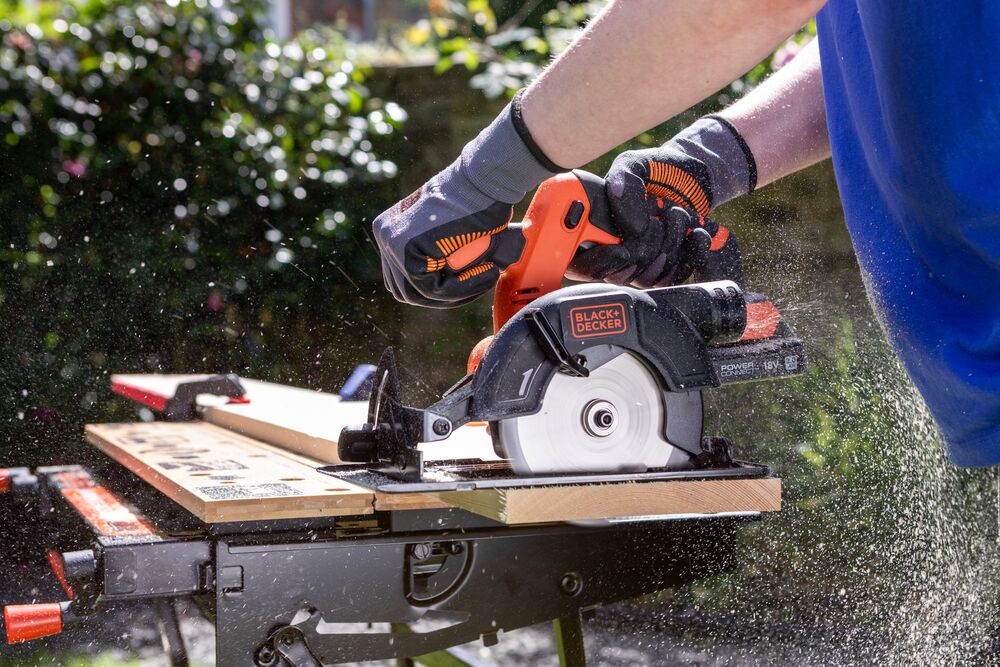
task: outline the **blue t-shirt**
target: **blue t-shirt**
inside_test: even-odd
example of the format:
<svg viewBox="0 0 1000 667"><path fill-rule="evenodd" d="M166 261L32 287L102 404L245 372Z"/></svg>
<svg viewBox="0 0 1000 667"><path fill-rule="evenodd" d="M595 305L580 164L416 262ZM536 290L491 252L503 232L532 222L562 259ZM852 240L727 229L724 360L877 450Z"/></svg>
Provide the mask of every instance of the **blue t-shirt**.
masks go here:
<svg viewBox="0 0 1000 667"><path fill-rule="evenodd" d="M817 17L827 117L836 176L849 231L870 293L892 343L940 427L953 462L964 467L1000 464L1000 2L830 0Z"/></svg>

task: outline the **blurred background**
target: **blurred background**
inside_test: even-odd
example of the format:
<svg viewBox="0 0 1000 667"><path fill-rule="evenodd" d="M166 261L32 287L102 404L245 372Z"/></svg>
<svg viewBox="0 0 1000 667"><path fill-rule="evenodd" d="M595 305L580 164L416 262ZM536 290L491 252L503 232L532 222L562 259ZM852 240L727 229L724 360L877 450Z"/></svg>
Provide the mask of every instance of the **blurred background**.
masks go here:
<svg viewBox="0 0 1000 667"><path fill-rule="evenodd" d="M403 307L384 292L369 225L375 216L449 163L520 87L530 81L604 3L543 0L73 0L65 3L0 1L0 464L25 465L96 462L81 436L83 423L141 419L133 406L110 395L109 374L120 372L234 372L244 376L334 392L357 363L374 361L388 344L397 347L408 402L427 404L463 372L467 350L490 329L489 299L448 313ZM842 219L831 168L824 163L719 209L717 216L741 238L750 288L770 294L809 346L811 370L798 379L709 392L710 431L733 438L740 456L769 463L784 480L784 510L743 530L737 571L603 612L588 623L588 651L595 664L985 664L996 621L997 473L957 470L947 462L922 403L889 350L868 303ZM126 627L0 649L0 665L160 663L152 621L139 610ZM815 31L810 24L745 76L702 104L621 148L660 144L699 115L726 105L790 60ZM547 665L553 645L542 629L513 632L481 656L488 662ZM205 661L211 662L211 633L192 616L186 626ZM588 167L603 174L614 152Z"/></svg>

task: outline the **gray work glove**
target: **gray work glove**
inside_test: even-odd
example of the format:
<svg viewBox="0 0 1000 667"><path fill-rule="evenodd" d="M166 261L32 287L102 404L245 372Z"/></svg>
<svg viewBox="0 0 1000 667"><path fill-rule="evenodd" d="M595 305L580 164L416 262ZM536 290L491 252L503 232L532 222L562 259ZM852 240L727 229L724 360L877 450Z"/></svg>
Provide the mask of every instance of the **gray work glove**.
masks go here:
<svg viewBox="0 0 1000 667"><path fill-rule="evenodd" d="M735 237L707 217L715 206L753 190L756 184L756 163L745 141L728 121L713 115L700 119L659 148L625 152L617 157L605 178L610 211L623 239L621 245L601 246L578 253L567 274L578 279L599 280L645 288L681 283L697 270L700 280L732 279L742 284L742 266Z"/></svg>
<svg viewBox="0 0 1000 667"><path fill-rule="evenodd" d="M376 218L373 224L374 235L381 254L384 281L390 292L401 302L440 308L462 305L475 299L494 286L501 271L520 257L525 242L521 232L506 228L513 214L513 205L544 180L563 170L549 161L533 141L520 118L520 94L493 122L465 147L457 160L416 191Z"/></svg>

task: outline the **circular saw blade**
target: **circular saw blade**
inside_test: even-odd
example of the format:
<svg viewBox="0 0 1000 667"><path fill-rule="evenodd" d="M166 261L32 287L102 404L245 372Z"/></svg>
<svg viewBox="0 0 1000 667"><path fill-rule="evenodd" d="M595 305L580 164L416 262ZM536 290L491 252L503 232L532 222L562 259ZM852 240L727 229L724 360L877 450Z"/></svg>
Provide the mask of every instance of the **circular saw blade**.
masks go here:
<svg viewBox="0 0 1000 667"><path fill-rule="evenodd" d="M556 373L547 387L540 411L532 415L499 421L498 435L501 445L515 472L523 475L548 473L638 471L669 466L673 459L677 462L686 461L689 457L664 439L666 412L661 390L656 379L643 362L630 353L623 353L593 371L585 378Z"/></svg>

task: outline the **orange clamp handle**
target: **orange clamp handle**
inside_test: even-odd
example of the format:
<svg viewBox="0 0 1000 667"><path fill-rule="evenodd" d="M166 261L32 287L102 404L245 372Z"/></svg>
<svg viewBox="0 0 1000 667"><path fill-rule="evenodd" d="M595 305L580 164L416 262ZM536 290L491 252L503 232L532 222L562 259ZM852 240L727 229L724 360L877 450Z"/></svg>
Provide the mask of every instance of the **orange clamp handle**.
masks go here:
<svg viewBox="0 0 1000 667"><path fill-rule="evenodd" d="M8 644L15 644L60 633L63 628L62 618L63 610L62 606L70 603L45 603L18 605L8 605L4 607L4 621Z"/></svg>
<svg viewBox="0 0 1000 667"><path fill-rule="evenodd" d="M578 170L558 175L543 182L536 191L520 227L525 239L525 246L518 261L509 265L500 275L494 297L493 317L494 331L498 331L519 310L532 301L560 287L565 273L578 249L584 244L611 245L621 243L610 220L605 199L603 178Z"/></svg>

